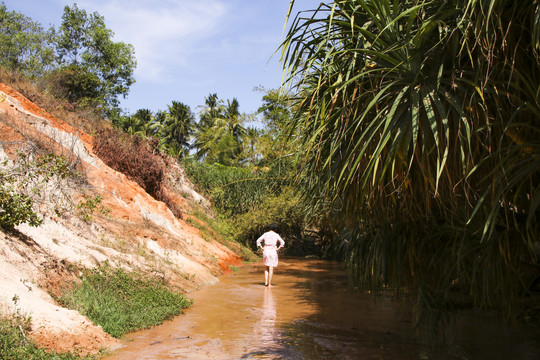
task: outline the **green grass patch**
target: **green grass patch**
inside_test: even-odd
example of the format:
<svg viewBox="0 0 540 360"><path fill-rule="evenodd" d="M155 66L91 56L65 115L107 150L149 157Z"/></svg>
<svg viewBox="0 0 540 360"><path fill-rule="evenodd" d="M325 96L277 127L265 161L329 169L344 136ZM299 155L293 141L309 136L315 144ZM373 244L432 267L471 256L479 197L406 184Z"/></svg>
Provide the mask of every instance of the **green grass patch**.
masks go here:
<svg viewBox="0 0 540 360"><path fill-rule="evenodd" d="M206 232L218 241L223 242L225 246L229 242L231 242L230 236L231 230L229 225L224 221L217 219L213 218L201 210L196 209L190 214L200 221L205 225L203 225L195 221L192 222L192 225L198 229Z"/></svg>
<svg viewBox="0 0 540 360"><path fill-rule="evenodd" d="M99 325L108 333L117 338L129 332L154 326L181 313L184 308L190 306L192 302L181 294L169 291L163 284L156 280L145 278L133 273L128 273L123 270L106 267L86 271L81 283L74 286L58 299L66 306L77 310Z"/></svg>
<svg viewBox="0 0 540 360"><path fill-rule="evenodd" d="M28 326L29 322L22 320L15 316L11 317L0 317L0 359L21 360L33 359L34 360L68 360L95 359L95 356L90 356L82 357L75 354L67 353L59 353L51 352L39 347L24 334L29 330Z"/></svg>

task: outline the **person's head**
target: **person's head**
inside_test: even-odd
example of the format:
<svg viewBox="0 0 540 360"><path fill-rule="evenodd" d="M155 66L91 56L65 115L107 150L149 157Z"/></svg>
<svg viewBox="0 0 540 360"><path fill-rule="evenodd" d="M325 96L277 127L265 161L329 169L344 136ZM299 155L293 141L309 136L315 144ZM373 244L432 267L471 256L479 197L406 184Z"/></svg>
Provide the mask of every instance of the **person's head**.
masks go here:
<svg viewBox="0 0 540 360"><path fill-rule="evenodd" d="M273 231L277 231L278 227L276 223L271 223L269 226L269 230Z"/></svg>

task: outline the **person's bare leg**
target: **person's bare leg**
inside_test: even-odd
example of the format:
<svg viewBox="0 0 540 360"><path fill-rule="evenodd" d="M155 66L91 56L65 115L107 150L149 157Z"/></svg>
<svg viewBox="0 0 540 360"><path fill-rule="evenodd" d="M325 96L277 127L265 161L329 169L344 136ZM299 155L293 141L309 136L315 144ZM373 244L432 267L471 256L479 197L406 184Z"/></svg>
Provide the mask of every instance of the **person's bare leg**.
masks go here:
<svg viewBox="0 0 540 360"><path fill-rule="evenodd" d="M272 287L271 282L272 284L273 269L272 265L271 267L270 265L268 272L268 286L271 287Z"/></svg>
<svg viewBox="0 0 540 360"><path fill-rule="evenodd" d="M270 267L266 266L265 271L265 286L268 286L269 282L269 268Z"/></svg>

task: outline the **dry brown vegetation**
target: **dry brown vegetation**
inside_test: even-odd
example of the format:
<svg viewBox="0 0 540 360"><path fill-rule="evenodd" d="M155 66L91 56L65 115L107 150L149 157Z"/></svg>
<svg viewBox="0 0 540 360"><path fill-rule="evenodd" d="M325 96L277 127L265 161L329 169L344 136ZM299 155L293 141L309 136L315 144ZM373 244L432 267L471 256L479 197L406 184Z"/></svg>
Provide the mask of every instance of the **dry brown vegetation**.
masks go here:
<svg viewBox="0 0 540 360"><path fill-rule="evenodd" d="M136 182L152 196L156 199L164 202L177 218L182 218L182 213L175 203L167 194L164 187L164 183L166 167L167 157L154 152L157 140L144 140L135 135L133 136L116 129L111 128L107 129L104 128L97 131L94 141L93 151L110 167L124 174Z"/></svg>

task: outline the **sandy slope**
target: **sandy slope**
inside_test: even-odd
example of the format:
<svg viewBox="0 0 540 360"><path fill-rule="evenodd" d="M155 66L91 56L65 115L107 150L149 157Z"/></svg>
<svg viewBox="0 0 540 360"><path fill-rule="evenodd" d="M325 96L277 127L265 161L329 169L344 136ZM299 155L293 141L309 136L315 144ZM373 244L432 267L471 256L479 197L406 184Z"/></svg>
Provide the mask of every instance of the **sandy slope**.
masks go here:
<svg viewBox="0 0 540 360"><path fill-rule="evenodd" d="M240 259L234 252L216 241L202 239L197 230L185 221L175 218L163 203L155 200L134 182L106 165L91 152L92 137L55 118L6 85L0 83L0 160L7 158L13 159L17 149L27 140L43 142L56 153L79 157L86 182L83 187L67 182L51 185L42 196L39 210L45 221L39 228L22 225L13 233L0 232L0 304L3 311L23 314L32 317L32 331L30 335L45 347L59 351L95 352L101 348L113 348L119 344L78 312L60 307L49 294L58 293L61 286L80 275L80 269L95 266L105 261L132 270L142 271L161 277L170 285L187 292L218 281L217 276L228 269L228 264L239 265ZM103 196L102 205L110 211L106 214L94 214L90 225L72 213L58 216L54 210L55 204L62 196L80 200L81 193ZM186 212L193 206L207 207L206 200L194 191L179 167L169 177L168 192Z"/></svg>

